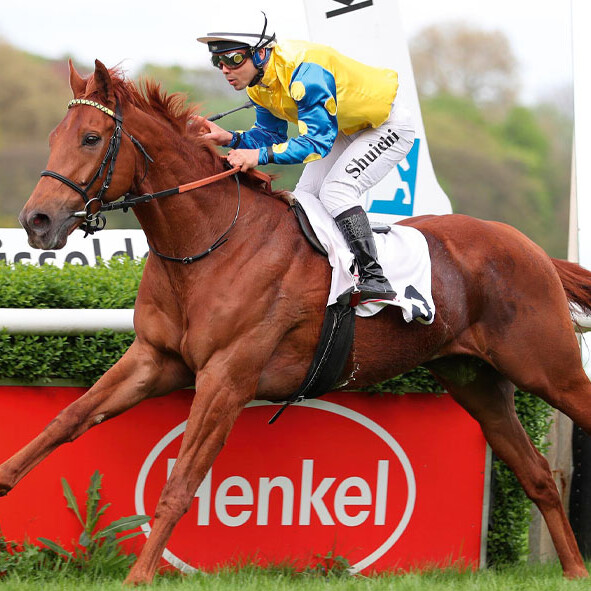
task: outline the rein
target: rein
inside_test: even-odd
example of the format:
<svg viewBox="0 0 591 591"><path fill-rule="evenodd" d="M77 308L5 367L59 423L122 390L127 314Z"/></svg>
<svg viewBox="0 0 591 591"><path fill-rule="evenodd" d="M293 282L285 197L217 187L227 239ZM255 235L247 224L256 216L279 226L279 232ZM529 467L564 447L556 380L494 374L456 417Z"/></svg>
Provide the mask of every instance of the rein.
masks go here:
<svg viewBox="0 0 591 591"><path fill-rule="evenodd" d="M241 204L240 182L237 172L240 167L236 167L227 171L215 175L162 192L153 194L147 194L137 197L143 202L169 195L178 194L184 192L209 184L233 174L237 185L237 208L233 219L227 230L220 235L209 248L195 255L187 257L172 257L159 252L153 248L148 240L148 244L149 250L164 260L185 264L191 264L203 258L222 245L228 240L227 235L235 225L238 219Z"/></svg>
<svg viewBox="0 0 591 591"><path fill-rule="evenodd" d="M184 193L218 181L233 174L237 185L238 202L235 215L230 225L214 242L209 248L198 254L187 257L173 257L157 252L148 241L148 246L153 253L166 260L186 264L190 264L206 256L228 240L227 235L235 225L238 219L241 204L240 185L238 174L240 167L235 167L223 172L169 189L153 193L148 193L137 196L128 193L124 195L122 200L104 203L102 198L110 186L123 134L127 135L135 146L144 157L145 167L144 180L148 172L149 163L154 161L139 141L123 129L123 118L119 103L117 100L115 111L97 102L84 99L73 99L68 104L68 109L74 106L83 105L95 107L115 120L115 127L104 157L99 167L91 179L84 187L67 177L51 170L42 170L41 177L48 176L56 179L80 194L85 204L84 209L73 213L72 217L84 217L84 223L79 227L85 231L85 237L106 228L106 217L101 213L121 209L125 212L134 206L160 198ZM94 197L89 197L87 190L105 174L102 184ZM100 206L96 213L92 213L92 205L95 201Z"/></svg>

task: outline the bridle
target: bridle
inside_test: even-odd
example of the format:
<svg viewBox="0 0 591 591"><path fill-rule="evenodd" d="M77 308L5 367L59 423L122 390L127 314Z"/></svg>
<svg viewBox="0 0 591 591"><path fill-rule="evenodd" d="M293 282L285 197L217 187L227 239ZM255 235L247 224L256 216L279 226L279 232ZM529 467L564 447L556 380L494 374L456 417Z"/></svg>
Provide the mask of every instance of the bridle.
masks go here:
<svg viewBox="0 0 591 591"><path fill-rule="evenodd" d="M217 181L223 178L233 175L237 185L238 202L235 215L228 229L220 235L208 249L195 255L187 257L173 257L157 252L148 241L148 246L153 253L168 261L190 264L206 256L227 241L227 235L237 222L240 210L240 184L238 174L240 167L236 167L215 175L159 192L136 195L127 193L119 200L107 203L103 202L103 197L110 185L123 134L127 135L144 158L145 170L142 182L148 173L149 163L154 161L137 139L123 129L123 116L118 101L116 101L115 111L97 102L86 99L73 99L68 104L68 109L80 105L92 106L114 119L115 127L102 161L94 175L84 187L62 174L49 170L42 170L41 177L47 176L56 179L80 194L85 204L83 210L71 213L72 217L84 217L84 222L79 228L85 231L85 237L106 228L106 217L101 213L121 209L125 212L137 205L159 198L183 193ZM89 196L88 191L97 180L104 176L103 182L94 197ZM98 209L94 214L92 210L93 203L100 204Z"/></svg>
<svg viewBox="0 0 591 591"><path fill-rule="evenodd" d="M51 170L45 170L41 171L41 177L48 176L58 180L80 194L85 203L84 210L71 214L75 217L84 217L85 221L81 228L86 231L87 235L103 229L106 224L106 218L100 213L104 204L102 199L109 187L113 174L115 165L121 144L122 134L125 133L144 157L146 174L149 162L154 162L138 140L123 130L122 121L122 115L118 101L116 103L115 111L97 102L86 99L73 99L67 105L68 109L78 105L86 105L94 107L114 119L115 127L103 159L97 170L88 183L83 187L67 177ZM91 198L87 192L103 174L104 179L95 196ZM99 204L99 208L96 213L92 214L92 206L95 202Z"/></svg>

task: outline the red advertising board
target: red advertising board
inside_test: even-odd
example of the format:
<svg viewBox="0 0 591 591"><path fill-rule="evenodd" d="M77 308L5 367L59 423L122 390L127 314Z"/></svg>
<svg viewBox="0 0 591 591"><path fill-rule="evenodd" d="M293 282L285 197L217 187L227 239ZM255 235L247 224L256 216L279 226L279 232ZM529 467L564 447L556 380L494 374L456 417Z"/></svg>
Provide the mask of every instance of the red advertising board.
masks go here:
<svg viewBox="0 0 591 591"><path fill-rule="evenodd" d="M192 507L176 527L163 557L166 562L183 569L210 568L240 560L253 560L262 565L287 561L302 567L331 552L345 557L356 571L370 572L446 565L458 560L476 567L480 561L487 448L479 427L448 395L412 394L404 396L339 393L289 408L273 426L266 423L277 408L264 402L254 403L243 412L215 464L197 492ZM178 452L193 392L186 390L145 402L126 413L95 428L76 441L59 448L0 501L0 529L7 539L20 541L41 536L60 541L66 547L79 536L81 526L66 507L59 478L65 477L82 504L91 474L98 469L103 475L103 501L112 503L104 518L105 523L134 513L153 515L157 500ZM0 386L1 460L6 459L36 435L62 408L85 391L81 388ZM130 549L137 551L145 536L130 541Z"/></svg>

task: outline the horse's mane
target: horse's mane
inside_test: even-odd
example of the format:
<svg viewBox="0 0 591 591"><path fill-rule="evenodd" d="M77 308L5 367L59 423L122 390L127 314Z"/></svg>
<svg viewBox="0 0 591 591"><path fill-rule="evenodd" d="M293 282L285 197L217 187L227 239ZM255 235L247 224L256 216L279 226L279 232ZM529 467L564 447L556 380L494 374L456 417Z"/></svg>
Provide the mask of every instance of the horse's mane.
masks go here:
<svg viewBox="0 0 591 591"><path fill-rule="evenodd" d="M203 152L211 157L206 159L212 162L213 166L212 175L225 170L225 161L213 143L202 138L205 129L203 124L204 118L200 113L200 105L188 103L187 96L182 93L168 93L161 88L161 84L151 79L141 79L138 84L126 78L123 71L119 68L109 69L115 96L120 103L129 103L146 113L167 124L173 133L187 141L196 152ZM283 191L271 191L262 180L250 172L240 174L242 179L251 187L268 194L277 195Z"/></svg>

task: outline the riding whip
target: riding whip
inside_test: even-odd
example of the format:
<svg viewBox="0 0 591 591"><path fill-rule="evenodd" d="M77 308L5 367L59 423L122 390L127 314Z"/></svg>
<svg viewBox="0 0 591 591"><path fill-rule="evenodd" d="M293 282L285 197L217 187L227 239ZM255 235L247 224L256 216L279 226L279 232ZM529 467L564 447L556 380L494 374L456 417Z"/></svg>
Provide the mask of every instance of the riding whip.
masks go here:
<svg viewBox="0 0 591 591"><path fill-rule="evenodd" d="M214 115L213 116L208 118L208 121L215 121L229 114L233 113L242 109L252 108L255 105L251 102L249 101L236 108Z"/></svg>

